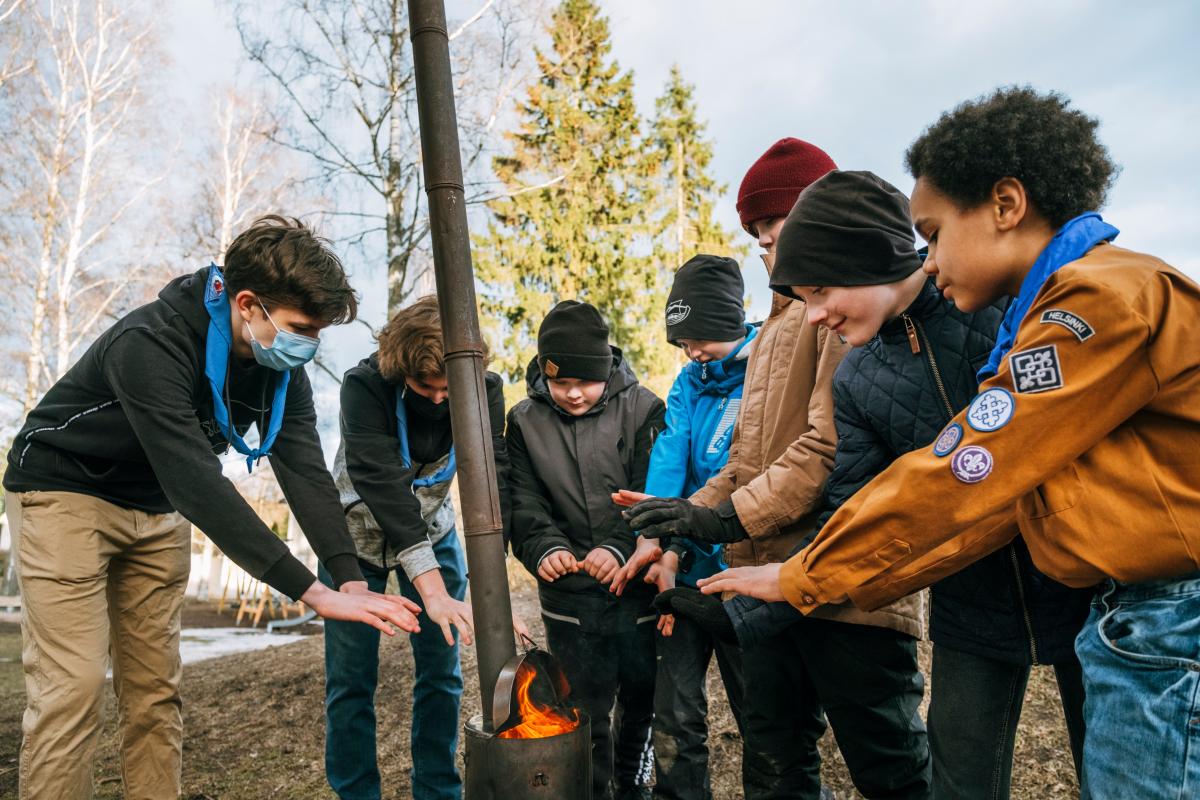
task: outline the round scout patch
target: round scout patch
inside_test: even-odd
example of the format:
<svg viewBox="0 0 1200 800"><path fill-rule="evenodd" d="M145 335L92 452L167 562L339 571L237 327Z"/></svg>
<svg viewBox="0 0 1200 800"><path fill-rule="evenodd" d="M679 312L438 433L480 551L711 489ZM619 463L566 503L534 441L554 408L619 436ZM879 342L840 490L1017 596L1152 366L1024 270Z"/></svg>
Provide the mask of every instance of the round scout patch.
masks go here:
<svg viewBox="0 0 1200 800"><path fill-rule="evenodd" d="M996 387L987 390L974 398L968 409L966 417L968 424L978 432L993 432L1005 426L1011 419L1015 410L1015 401L1011 393L1002 388Z"/></svg>
<svg viewBox="0 0 1200 800"><path fill-rule="evenodd" d="M963 427L957 423L952 423L944 429L935 441L933 448L933 454L938 457L943 457L949 454L957 447L961 440L963 435Z"/></svg>
<svg viewBox="0 0 1200 800"><path fill-rule="evenodd" d="M970 445L963 448L955 453L950 463L951 470L956 478L964 483L973 484L982 481L991 473L993 466L993 457L988 450L980 446Z"/></svg>

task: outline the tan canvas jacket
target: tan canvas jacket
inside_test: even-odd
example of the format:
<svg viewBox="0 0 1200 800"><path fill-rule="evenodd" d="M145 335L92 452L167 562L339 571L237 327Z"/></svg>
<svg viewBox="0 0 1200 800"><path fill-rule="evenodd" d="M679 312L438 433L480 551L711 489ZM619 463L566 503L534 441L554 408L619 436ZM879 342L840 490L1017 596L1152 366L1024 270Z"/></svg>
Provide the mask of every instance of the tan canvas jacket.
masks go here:
<svg viewBox="0 0 1200 800"><path fill-rule="evenodd" d="M836 447L832 386L833 374L850 347L836 335L807 323L805 303L775 294L771 313L757 337L747 367L741 407L732 440L728 464L690 499L709 508L731 497L739 519L750 538L727 546L724 556L731 567L783 562L802 541L813 533ZM891 628L920 638L924 617L921 597L917 595L870 614L848 604L823 608L818 616Z"/></svg>

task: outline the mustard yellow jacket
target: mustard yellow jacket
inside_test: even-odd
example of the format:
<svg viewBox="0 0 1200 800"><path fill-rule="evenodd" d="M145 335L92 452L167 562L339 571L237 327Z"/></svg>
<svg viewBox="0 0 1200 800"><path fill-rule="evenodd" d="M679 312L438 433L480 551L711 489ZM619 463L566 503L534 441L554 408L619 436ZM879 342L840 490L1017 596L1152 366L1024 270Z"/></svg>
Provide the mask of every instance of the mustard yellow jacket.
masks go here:
<svg viewBox="0 0 1200 800"><path fill-rule="evenodd" d="M967 410L959 414L935 444L900 458L837 511L812 544L783 565L780 582L788 600L805 612L848 597L861 608L875 608L951 573L1022 535L1038 569L1071 587L1091 586L1106 578L1134 582L1178 576L1200 570L1200 286L1158 259L1104 243L1050 275L1019 327L1013 348Z"/></svg>

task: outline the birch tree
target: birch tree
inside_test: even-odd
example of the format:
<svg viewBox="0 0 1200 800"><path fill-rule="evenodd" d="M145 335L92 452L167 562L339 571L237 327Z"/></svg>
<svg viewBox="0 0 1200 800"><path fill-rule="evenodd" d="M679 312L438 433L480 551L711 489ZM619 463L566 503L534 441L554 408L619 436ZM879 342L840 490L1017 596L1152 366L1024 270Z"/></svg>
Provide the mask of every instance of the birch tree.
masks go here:
<svg viewBox="0 0 1200 800"><path fill-rule="evenodd" d="M379 252L386 263L389 311L401 308L429 263L427 241L429 223L425 205L414 80L406 4L401 0L277 0L267 3L241 1L234 3L236 23L247 56L270 80L292 111L292 122L279 130L272 140L308 158L315 168L314 179L339 197L339 209L328 213L340 222L348 243ZM451 30L458 106L461 110L465 172L473 172L513 84L522 52L524 3L481 0L478 10Z"/></svg>
<svg viewBox="0 0 1200 800"><path fill-rule="evenodd" d="M10 338L15 325L24 326L22 386L5 385L28 412L48 383L65 373L77 352L119 312L150 260L133 246L140 236L126 225L167 173L146 144L149 106L144 87L159 62L154 16L136 2L114 3L103 0L44 0L23 3L16 11L33 40L31 67L6 85L3 103L7 118L2 155L17 176L3 185L5 204L16 210L0 223L8 256L5 268L11 285L27 302L17 307L28 311L3 320Z"/></svg>

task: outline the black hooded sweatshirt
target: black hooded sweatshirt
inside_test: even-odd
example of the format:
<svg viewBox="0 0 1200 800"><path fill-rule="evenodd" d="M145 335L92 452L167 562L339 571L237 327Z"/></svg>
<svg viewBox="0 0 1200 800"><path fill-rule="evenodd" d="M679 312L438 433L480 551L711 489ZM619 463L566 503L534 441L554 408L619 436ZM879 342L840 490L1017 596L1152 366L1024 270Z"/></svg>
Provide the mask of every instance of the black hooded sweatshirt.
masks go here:
<svg viewBox="0 0 1200 800"><path fill-rule="evenodd" d="M637 540L610 495L620 489L643 490L654 438L664 427L665 405L655 394L640 385L618 348L613 348L614 362L604 397L590 410L578 418L567 413L554 403L536 358L527 367L528 396L509 412L506 434L511 470L513 552L536 578L539 562L552 551L567 549L580 561L594 548L607 548L623 565L632 554ZM626 617L644 613L654 590L641 580L631 581L620 599L582 570L549 583L538 578L542 612L595 630L614 631L632 620Z"/></svg>
<svg viewBox="0 0 1200 800"><path fill-rule="evenodd" d="M10 491L66 491L94 496L123 507L154 513L179 512L211 538L223 552L253 576L296 599L317 579L258 517L223 473L219 455L230 447L214 418L212 393L204 371L209 319L204 300L208 268L170 282L154 301L133 311L101 335L30 413L10 451L3 487ZM362 578L332 478L326 467L317 430L311 387L303 367L292 370L282 424L269 458L286 500L317 554L338 584ZM278 372L230 355L227 385L232 422L241 436L254 424L265 431Z"/></svg>

